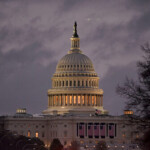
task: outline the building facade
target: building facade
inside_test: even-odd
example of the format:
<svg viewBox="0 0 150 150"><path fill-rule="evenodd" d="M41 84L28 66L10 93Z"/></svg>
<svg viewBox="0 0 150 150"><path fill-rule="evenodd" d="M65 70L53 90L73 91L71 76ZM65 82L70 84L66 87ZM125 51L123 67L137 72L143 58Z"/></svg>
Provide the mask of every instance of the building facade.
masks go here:
<svg viewBox="0 0 150 150"><path fill-rule="evenodd" d="M77 141L86 148L95 146L97 142L101 140L105 140L110 148L114 146L123 146L127 143L132 143L134 139L139 137L139 134L134 125L128 124L129 120L128 116L133 114L127 111L121 116L112 116L108 114L108 111L103 108L103 90L99 88L99 77L98 77L91 60L80 50L80 39L77 33L77 25L75 22L74 26L73 35L71 38L71 48L65 56L59 61L57 65L56 70L52 78L52 88L48 90L48 108L43 111L43 115L36 116L27 114L25 109L18 109L14 116L1 116L0 123L0 127L11 131L15 134L19 134L24 135L30 137L37 137L44 141L45 146L49 147L51 143L54 138L59 138L63 145L66 147L70 145L72 141Z"/></svg>

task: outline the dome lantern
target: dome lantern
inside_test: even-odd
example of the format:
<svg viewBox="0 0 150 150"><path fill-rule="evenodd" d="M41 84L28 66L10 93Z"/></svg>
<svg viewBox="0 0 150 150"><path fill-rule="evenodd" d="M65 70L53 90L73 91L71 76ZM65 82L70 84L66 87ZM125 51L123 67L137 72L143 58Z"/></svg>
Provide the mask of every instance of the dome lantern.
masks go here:
<svg viewBox="0 0 150 150"><path fill-rule="evenodd" d="M73 34L71 38L70 37L71 43L71 50L76 49L80 49L80 39L77 33L77 24L75 21L74 25L73 30L74 28L73 33Z"/></svg>

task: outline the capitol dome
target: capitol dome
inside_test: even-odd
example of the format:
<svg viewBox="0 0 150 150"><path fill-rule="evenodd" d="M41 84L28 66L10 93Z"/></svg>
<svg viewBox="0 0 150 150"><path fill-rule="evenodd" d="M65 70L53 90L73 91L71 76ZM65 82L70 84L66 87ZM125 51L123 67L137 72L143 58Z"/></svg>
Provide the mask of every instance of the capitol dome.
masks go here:
<svg viewBox="0 0 150 150"><path fill-rule="evenodd" d="M67 72L65 71L74 72L78 71L83 72L94 72L94 68L92 62L86 55L82 54L82 52L81 51L77 51L77 50L73 52L71 51L69 51L68 54L63 57L58 63L56 68L56 72L62 72L64 71Z"/></svg>
<svg viewBox="0 0 150 150"><path fill-rule="evenodd" d="M48 109L43 111L44 114L65 114L69 113L74 114L94 114L96 109L97 110L98 110L103 114L107 113L107 111L103 109L103 90L99 88L99 77L98 77L96 72L95 72L93 64L89 57L88 57L81 52L80 47L80 39L77 33L77 25L75 22L74 26L74 30L73 35L70 39L71 39L71 47L67 54L63 57L61 58L56 67L56 71L53 75L52 80L52 88L48 90Z"/></svg>

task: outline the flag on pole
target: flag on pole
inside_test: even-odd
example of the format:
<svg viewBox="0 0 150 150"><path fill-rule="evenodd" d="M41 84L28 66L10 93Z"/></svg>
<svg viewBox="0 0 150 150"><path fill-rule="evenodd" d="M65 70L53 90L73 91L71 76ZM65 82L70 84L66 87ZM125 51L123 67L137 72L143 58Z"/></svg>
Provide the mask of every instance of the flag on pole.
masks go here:
<svg viewBox="0 0 150 150"><path fill-rule="evenodd" d="M102 114L102 111L97 109L95 109L95 115L99 115Z"/></svg>

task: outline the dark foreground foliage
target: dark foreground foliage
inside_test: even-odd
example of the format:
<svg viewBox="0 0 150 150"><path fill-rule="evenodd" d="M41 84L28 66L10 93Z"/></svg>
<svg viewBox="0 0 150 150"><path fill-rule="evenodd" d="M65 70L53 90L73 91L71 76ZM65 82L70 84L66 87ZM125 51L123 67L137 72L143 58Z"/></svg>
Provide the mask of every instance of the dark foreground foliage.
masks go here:
<svg viewBox="0 0 150 150"><path fill-rule="evenodd" d="M96 146L95 149L96 150L107 150L106 142L104 141L99 141Z"/></svg>
<svg viewBox="0 0 150 150"><path fill-rule="evenodd" d="M9 131L5 130L1 130L3 131L0 131L0 150L35 150L33 149L38 150L47 150L44 146L43 140L42 142L40 139L36 138L29 138L22 135L18 135L14 134Z"/></svg>

